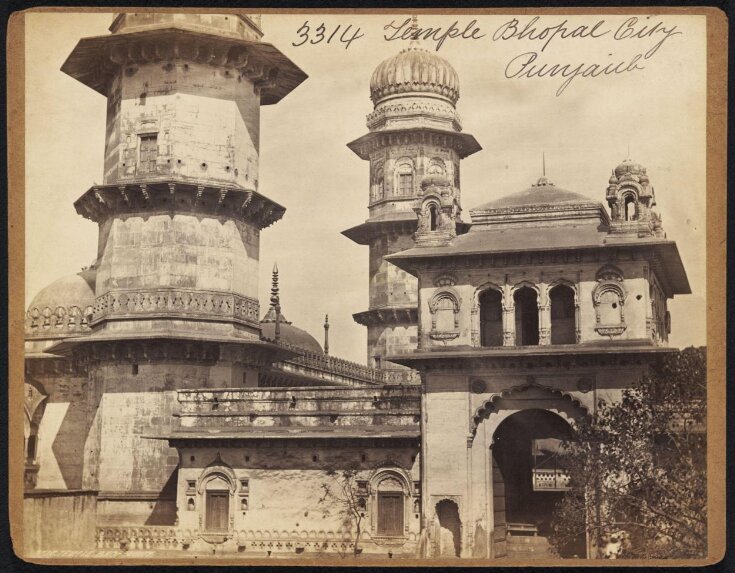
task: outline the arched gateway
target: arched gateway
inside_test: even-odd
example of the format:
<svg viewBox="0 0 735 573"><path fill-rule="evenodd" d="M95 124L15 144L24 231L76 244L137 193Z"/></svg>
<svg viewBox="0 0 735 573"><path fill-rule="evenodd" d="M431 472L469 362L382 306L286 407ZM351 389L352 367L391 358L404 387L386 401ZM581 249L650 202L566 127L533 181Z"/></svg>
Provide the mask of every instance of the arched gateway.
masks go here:
<svg viewBox="0 0 735 573"><path fill-rule="evenodd" d="M551 531L551 519L556 506L569 486L569 477L560 460L564 442L572 437L572 425L587 415L587 410L568 394L552 389L531 384L525 386L512 388L489 399L476 412L473 421L475 432L482 432L488 445L487 462L491 478L488 484L492 500L491 531L492 554L496 557L508 556L521 557L527 552L546 552L548 548L547 538ZM570 549L583 551L583 547Z"/></svg>

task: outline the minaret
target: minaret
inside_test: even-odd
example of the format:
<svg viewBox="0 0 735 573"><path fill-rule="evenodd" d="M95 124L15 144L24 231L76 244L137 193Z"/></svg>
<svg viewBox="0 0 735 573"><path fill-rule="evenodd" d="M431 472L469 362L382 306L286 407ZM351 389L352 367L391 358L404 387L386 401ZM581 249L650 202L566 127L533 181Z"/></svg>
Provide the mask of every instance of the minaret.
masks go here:
<svg viewBox="0 0 735 573"><path fill-rule="evenodd" d="M91 187L74 205L80 215L99 223L96 300L92 325L105 330L141 330L141 320L150 320L169 331L185 333L193 329L201 332L201 321L207 321L212 329L257 337L259 320L257 293L260 231L282 217L285 209L258 192L260 106L277 103L307 76L274 47L259 40L262 34L254 19L246 15L128 13L117 15L111 27L112 35L81 39L61 70L108 97L103 185Z"/></svg>
<svg viewBox="0 0 735 573"><path fill-rule="evenodd" d="M638 163L628 158L613 169L606 192L606 197L611 213L610 236L607 242L619 239L625 240L632 237L655 236L661 238L666 237L661 224L661 216L652 209L656 205L654 189L651 184L645 167Z"/></svg>
<svg viewBox="0 0 735 573"><path fill-rule="evenodd" d="M474 137L461 132L461 123L455 107L459 96L459 81L455 68L435 53L422 49L414 38L406 49L378 65L371 78L370 91L375 110L367 116L368 134L348 144L349 148L370 165L368 219L362 224L342 232L357 243L369 246L369 310L354 314L355 321L368 327L368 363L378 368L401 368L381 357L413 351L417 346L417 279L384 260L385 256L410 248L417 244L444 244L467 227L461 220L459 160L481 149ZM413 28L418 28L414 17Z"/></svg>
<svg viewBox="0 0 735 573"><path fill-rule="evenodd" d="M241 14L126 13L115 16L110 35L81 39L61 70L108 98L103 184L93 186L74 203L78 213L100 225L91 333L59 343L51 352L70 352L89 368L89 401L98 411L95 419L106 420L92 431L85 452L84 487L119 492L159 491L168 482L178 463L165 441L142 439L142 435L161 435L172 425L177 388L257 386L261 369L294 353L262 339L257 298L260 231L280 219L286 209L259 193L260 106L276 104L307 77L304 73L275 47L262 41L258 17ZM149 503L136 505L144 514Z"/></svg>

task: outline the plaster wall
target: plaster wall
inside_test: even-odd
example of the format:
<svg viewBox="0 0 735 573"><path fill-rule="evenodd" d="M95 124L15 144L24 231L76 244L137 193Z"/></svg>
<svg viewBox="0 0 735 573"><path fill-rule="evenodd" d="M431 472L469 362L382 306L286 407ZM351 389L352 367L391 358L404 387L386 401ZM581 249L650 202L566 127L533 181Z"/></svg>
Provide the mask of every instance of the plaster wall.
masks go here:
<svg viewBox="0 0 735 573"><path fill-rule="evenodd" d="M413 446L397 447L377 447L357 442L347 445L340 444L293 441L277 443L272 441L254 442L236 448L226 447L181 447L182 464L178 476L178 508L179 528L202 531L204 524L204 498L199 490L200 480L208 465L224 464L230 468L237 482L231 498L232 529L237 530L334 532L351 527L334 501L329 498L323 501L325 485L337 493L340 485L327 472L331 470L355 469L358 480L369 480L378 469L399 468L410 482L419 481L418 448ZM411 482L405 504L407 518L404 522L406 533L419 533L420 518L413 511L414 490ZM362 530L375 534L377 526L373 509L369 503ZM249 480L246 491L240 482L243 478ZM247 497L247 509L243 510L242 497ZM194 499L194 507L189 509L189 498ZM189 482L195 482L195 489L190 488Z"/></svg>
<svg viewBox="0 0 735 573"><path fill-rule="evenodd" d="M260 98L254 91L252 83L233 67L199 64L178 59L138 66L128 66L115 78L108 100L105 159L105 184L117 183L158 176L205 181L210 184L236 184L249 189L258 189L258 171ZM157 135L157 158L154 171L143 170L140 160L140 139L147 135Z"/></svg>
<svg viewBox="0 0 735 573"><path fill-rule="evenodd" d="M218 219L181 213L173 214L144 214L115 218L101 225L96 291L97 296L116 290L151 289L165 287L234 293L257 299L259 248L259 231L251 225L230 219Z"/></svg>

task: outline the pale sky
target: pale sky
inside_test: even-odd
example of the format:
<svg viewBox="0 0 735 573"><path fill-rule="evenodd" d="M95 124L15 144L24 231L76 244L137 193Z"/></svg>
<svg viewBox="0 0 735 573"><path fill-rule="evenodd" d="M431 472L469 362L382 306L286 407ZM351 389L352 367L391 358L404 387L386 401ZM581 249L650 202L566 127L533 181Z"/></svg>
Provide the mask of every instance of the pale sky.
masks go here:
<svg viewBox="0 0 735 573"><path fill-rule="evenodd" d="M548 176L556 185L604 202L609 172L628 155L647 167L668 238L676 240L694 293L671 300L672 346L705 345L705 147L706 55L705 16L640 16L632 31L662 23L650 37L627 37L626 16L543 16L535 23L538 31L566 20L568 30L605 20L596 30L609 32L598 38L561 38L558 33L542 51L543 41L517 38L493 40L493 33L513 16L420 15L420 27L448 27L457 19L460 32L475 18L481 39L447 39L438 52L456 68L460 79L459 111L466 132L473 134L484 149L461 162L461 188L465 221L472 207L528 187L541 175L541 156L545 151ZM283 312L287 318L322 341L324 314L330 314L330 354L366 363L366 328L353 322L352 313L368 309L368 248L352 242L339 233L367 219L368 166L344 145L366 133L365 116L372 111L368 84L374 67L403 48L405 42L384 40L384 26L402 15L263 15L264 41L274 44L310 76L277 105L261 108L260 192L288 208L284 218L261 234L260 296L262 313L267 309L271 267L278 261ZM102 177L106 106L104 97L59 70L80 37L108 34L112 13L27 14L26 30L26 302L55 278L75 273L96 257L97 225L77 215L72 203ZM669 36L651 56L636 61L645 69L590 78L578 77L557 97L563 78L506 78L506 65L524 52L538 52L536 64L628 64L638 54L646 54L665 37L660 28L682 33ZM327 37L341 24L331 43L298 46L297 30L307 19L312 29L324 21ZM365 35L346 48L337 40L348 23ZM523 25L533 16L517 16Z"/></svg>

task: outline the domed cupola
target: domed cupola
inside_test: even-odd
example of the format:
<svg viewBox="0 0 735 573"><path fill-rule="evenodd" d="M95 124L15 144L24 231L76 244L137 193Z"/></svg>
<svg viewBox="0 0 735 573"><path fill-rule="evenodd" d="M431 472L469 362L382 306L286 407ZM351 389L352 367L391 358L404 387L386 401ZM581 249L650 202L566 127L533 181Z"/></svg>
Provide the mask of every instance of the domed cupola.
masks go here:
<svg viewBox="0 0 735 573"><path fill-rule="evenodd" d="M371 99L376 106L385 100L394 96L405 94L421 94L439 98L449 102L454 106L459 98L459 81L458 74L448 61L434 53L419 47L418 45L413 45L378 65L371 78L370 85Z"/></svg>
<svg viewBox="0 0 735 573"><path fill-rule="evenodd" d="M632 236L641 237L651 235L664 237L660 216L651 209L656 205L655 194L645 167L638 163L628 158L615 167L610 178L606 193L606 198L611 211L611 233L623 236Z"/></svg>
<svg viewBox="0 0 735 573"><path fill-rule="evenodd" d="M34 298L27 309L25 323L25 332L26 338L36 338L47 339L67 337L82 334L90 331L89 318L92 314L95 301L96 268L92 267L75 274L60 278L50 284L40 291Z"/></svg>

